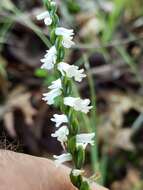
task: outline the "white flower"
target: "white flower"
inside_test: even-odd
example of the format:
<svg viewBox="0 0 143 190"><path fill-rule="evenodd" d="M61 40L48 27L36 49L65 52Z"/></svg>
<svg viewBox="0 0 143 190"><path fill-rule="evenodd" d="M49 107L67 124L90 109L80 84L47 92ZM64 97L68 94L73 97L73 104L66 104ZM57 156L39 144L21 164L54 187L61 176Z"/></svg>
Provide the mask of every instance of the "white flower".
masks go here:
<svg viewBox="0 0 143 190"><path fill-rule="evenodd" d="M72 155L70 153L66 153L58 156L56 155L52 156L56 159L55 161L56 165L62 164L64 162L73 160L72 159Z"/></svg>
<svg viewBox="0 0 143 190"><path fill-rule="evenodd" d="M67 126L62 126L62 127L55 131L56 132L51 134L52 137L56 137L58 141L60 141L63 146L64 142L68 141L67 140L67 136L69 135L69 130Z"/></svg>
<svg viewBox="0 0 143 190"><path fill-rule="evenodd" d="M52 46L48 51L47 49L47 52L43 59L39 60L43 63L45 63L40 67L43 69L51 70L54 66L55 62L56 64L57 55L57 51L55 47L56 46Z"/></svg>
<svg viewBox="0 0 143 190"><path fill-rule="evenodd" d="M94 141L95 133L82 133L84 134L80 134L76 135L76 142L77 146L83 146L85 149L86 147L88 144L93 145L94 145Z"/></svg>
<svg viewBox="0 0 143 190"><path fill-rule="evenodd" d="M68 123L68 119L66 115L64 114L58 115L60 114L55 114L54 114L52 119L51 117L51 121L52 121L56 123L55 126L58 127L63 123Z"/></svg>
<svg viewBox="0 0 143 190"><path fill-rule="evenodd" d="M47 104L51 105L54 104L54 100L57 96L61 95L61 90L58 90L56 89L51 91L47 93L44 93L43 96L45 96L41 99L47 102Z"/></svg>
<svg viewBox="0 0 143 190"><path fill-rule="evenodd" d="M66 48L70 48L73 44L74 46L74 42L72 41L73 37L74 34L73 29L68 29L61 27L57 27L55 31L55 34L58 36L62 36L63 37L62 41L62 45Z"/></svg>
<svg viewBox="0 0 143 190"><path fill-rule="evenodd" d="M48 11L46 11L42 13L38 15L37 14L37 18L36 16L37 20L44 20L44 23L47 25L51 25L52 23L52 19Z"/></svg>
<svg viewBox="0 0 143 190"><path fill-rule="evenodd" d="M51 105L52 104L54 103L54 99L58 96L61 95L62 91L60 90L62 89L61 80L59 79L55 81L53 81L51 86L49 86L49 89L51 89L51 91L47 93L44 93L43 96L45 97L41 98L48 103L47 104Z"/></svg>
<svg viewBox="0 0 143 190"><path fill-rule="evenodd" d="M52 82L52 83L48 88L52 90L55 89L62 89L61 79L58 79Z"/></svg>
<svg viewBox="0 0 143 190"><path fill-rule="evenodd" d="M78 97L79 98L69 97L65 97L64 100L64 104L68 106L73 107L76 111L80 111L86 113L90 112L89 111L92 107L93 106L89 106L90 102L90 100L88 99L82 99Z"/></svg>
<svg viewBox="0 0 143 190"><path fill-rule="evenodd" d="M67 76L67 77L72 78L72 77L76 80L74 81L81 82L82 78L86 77L87 76L83 73L84 71L84 69L79 69L79 68L78 66L70 65L64 62L60 62L58 65L58 69L64 77L65 73Z"/></svg>
<svg viewBox="0 0 143 190"><path fill-rule="evenodd" d="M73 168L72 173L75 177L76 176L82 175L84 172L84 170L74 169Z"/></svg>

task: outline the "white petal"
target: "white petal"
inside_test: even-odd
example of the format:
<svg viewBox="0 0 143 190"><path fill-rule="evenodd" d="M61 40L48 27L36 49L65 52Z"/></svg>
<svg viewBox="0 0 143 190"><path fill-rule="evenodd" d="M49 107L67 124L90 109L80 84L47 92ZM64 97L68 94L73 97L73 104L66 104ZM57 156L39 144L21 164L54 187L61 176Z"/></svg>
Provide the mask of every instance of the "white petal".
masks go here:
<svg viewBox="0 0 143 190"><path fill-rule="evenodd" d="M58 156L56 155L52 156L56 159L55 162L57 165L62 164L64 162L73 160L72 159L72 155L70 153L66 153Z"/></svg>
<svg viewBox="0 0 143 190"><path fill-rule="evenodd" d="M81 82L81 81L86 75L82 72L84 72L84 69L79 69L79 68L78 66L70 65L64 62L60 62L58 65L58 69L64 77L65 73L67 76L67 77L72 78L72 77L76 80L74 81L80 82Z"/></svg>
<svg viewBox="0 0 143 190"><path fill-rule="evenodd" d="M67 48L71 48L75 43L69 39L67 38L63 38L62 43L63 47Z"/></svg>
<svg viewBox="0 0 143 190"><path fill-rule="evenodd" d="M73 44L74 46L74 42L72 41L74 33L73 34L73 29L67 29L62 27L58 27L57 29L56 27L55 33L56 35L61 36L63 37L62 41L62 45L66 48L70 48Z"/></svg>
<svg viewBox="0 0 143 190"><path fill-rule="evenodd" d="M52 24L52 19L49 17L45 18L44 21L45 25L49 25L48 26Z"/></svg>
<svg viewBox="0 0 143 190"><path fill-rule="evenodd" d="M49 17L49 13L50 12L46 11L42 13L40 13L40 14L36 16L37 20L42 20L46 18L47 17Z"/></svg>
<svg viewBox="0 0 143 190"><path fill-rule="evenodd" d="M75 100L79 98L69 97L65 97L64 100L64 104L70 106L70 107L74 107Z"/></svg>
<svg viewBox="0 0 143 190"><path fill-rule="evenodd" d="M50 15L48 11L46 11L42 13L37 16L37 20L44 20L44 23L47 25L51 25L52 24L52 20Z"/></svg>
<svg viewBox="0 0 143 190"><path fill-rule="evenodd" d="M52 90L49 92L42 95L45 96L41 99L47 102L47 104L51 105L54 104L54 99L59 96L60 96L62 92L61 91L59 88L58 90L56 89Z"/></svg>
<svg viewBox="0 0 143 190"><path fill-rule="evenodd" d="M62 126L62 127L55 131L56 132L51 134L52 137L56 137L58 141L60 141L62 144L67 141L67 137L69 134L69 130L67 126Z"/></svg>
<svg viewBox="0 0 143 190"><path fill-rule="evenodd" d="M56 62L57 56L57 52L55 46L53 46L48 50L47 51L47 52L43 59L39 60L43 63L45 63L40 67L44 69L51 70L54 66L54 65Z"/></svg>
<svg viewBox="0 0 143 190"><path fill-rule="evenodd" d="M58 79L52 82L52 84L47 88L52 89L62 89L61 79Z"/></svg>
<svg viewBox="0 0 143 190"><path fill-rule="evenodd" d="M89 144L93 146L94 145L94 141L95 133L82 133L84 134L80 134L76 135L76 143L78 147L79 145L84 147L85 149L88 144Z"/></svg>
<svg viewBox="0 0 143 190"><path fill-rule="evenodd" d="M63 27L57 27L55 31L56 36L57 35L66 36L70 36L74 35L73 30L74 29L67 29Z"/></svg>
<svg viewBox="0 0 143 190"><path fill-rule="evenodd" d="M50 70L54 68L54 66L53 62L49 61L49 60L44 58L44 59L39 60L43 63L45 64L41 65L42 70L43 69Z"/></svg>
<svg viewBox="0 0 143 190"><path fill-rule="evenodd" d="M58 127L63 123L68 123L68 119L66 115L62 114L61 115L57 114L55 114L54 114L52 119L51 117L51 121L55 122L57 124L54 126Z"/></svg>
<svg viewBox="0 0 143 190"><path fill-rule="evenodd" d="M92 107L93 106L89 106L90 102L90 100L88 99L83 99L71 97L65 97L64 100L64 104L68 106L73 107L76 111L80 111L86 113L90 112L89 111Z"/></svg>

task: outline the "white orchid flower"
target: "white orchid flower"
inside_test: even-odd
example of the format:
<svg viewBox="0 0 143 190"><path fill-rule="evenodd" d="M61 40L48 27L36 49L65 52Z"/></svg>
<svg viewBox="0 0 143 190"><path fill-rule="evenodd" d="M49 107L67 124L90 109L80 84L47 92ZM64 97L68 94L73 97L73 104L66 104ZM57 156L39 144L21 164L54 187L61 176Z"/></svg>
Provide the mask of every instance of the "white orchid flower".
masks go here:
<svg viewBox="0 0 143 190"><path fill-rule="evenodd" d="M76 144L77 146L81 146L85 149L88 144L92 145L93 147L95 140L94 142L95 133L84 133L82 134L77 134L76 137Z"/></svg>
<svg viewBox="0 0 143 190"><path fill-rule="evenodd" d="M72 41L73 37L74 34L73 29L68 29L61 27L57 27L55 31L55 34L58 36L62 36L62 44L65 48L69 48L74 45L74 42Z"/></svg>
<svg viewBox="0 0 143 190"><path fill-rule="evenodd" d="M36 16L37 20L44 20L45 25L49 25L48 26L52 24L52 19L48 11L44 11L46 12L40 13L41 14L37 15L37 18Z"/></svg>
<svg viewBox="0 0 143 190"><path fill-rule="evenodd" d="M45 69L50 70L54 68L54 64L56 63L57 55L57 51L55 47L56 46L52 46L48 51L47 49L47 52L43 59L39 60L44 64L40 67L43 69Z"/></svg>
<svg viewBox="0 0 143 190"><path fill-rule="evenodd" d="M60 114L55 114L54 113L53 118L51 118L51 121L55 122L55 126L58 128L62 123L68 123L68 119L66 115L64 114L58 115Z"/></svg>
<svg viewBox="0 0 143 190"><path fill-rule="evenodd" d="M58 156L56 155L52 156L56 159L55 162L57 166L65 162L73 160L72 159L72 155L69 153L65 153Z"/></svg>
<svg viewBox="0 0 143 190"><path fill-rule="evenodd" d="M59 142L61 142L62 146L67 140L67 136L69 135L69 130L67 126L62 126L62 127L55 131L56 132L51 134L52 137L56 137Z"/></svg>
<svg viewBox="0 0 143 190"><path fill-rule="evenodd" d="M69 97L65 97L64 100L64 104L66 105L74 108L74 110L79 111L86 113L90 112L88 111L94 106L89 106L90 102L90 100L88 99L82 99L78 97L79 98Z"/></svg>
<svg viewBox="0 0 143 190"><path fill-rule="evenodd" d="M62 91L61 92L62 88L61 79L57 79L57 80L52 82L52 83L49 87L50 90L51 88L51 91L47 93L44 93L43 96L45 97L41 98L48 103L46 104L50 104L48 105L54 104L54 100L56 97L61 95Z"/></svg>
<svg viewBox="0 0 143 190"><path fill-rule="evenodd" d="M67 77L72 78L72 77L76 80L74 81L81 82L84 77L85 77L87 76L83 73L84 71L84 69L79 69L79 68L78 66L70 65L64 62L60 62L58 65L58 69L64 77L66 73Z"/></svg>

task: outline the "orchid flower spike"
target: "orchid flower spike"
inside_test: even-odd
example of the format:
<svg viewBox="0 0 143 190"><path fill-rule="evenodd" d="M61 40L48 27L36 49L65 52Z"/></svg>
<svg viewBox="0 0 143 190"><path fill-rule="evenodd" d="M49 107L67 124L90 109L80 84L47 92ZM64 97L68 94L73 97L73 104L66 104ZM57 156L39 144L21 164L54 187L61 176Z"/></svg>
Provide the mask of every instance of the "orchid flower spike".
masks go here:
<svg viewBox="0 0 143 190"><path fill-rule="evenodd" d="M47 11L40 14L37 17L38 20L43 20L46 25L51 25L49 28L49 40L52 45L41 60L42 64L41 69L52 70L55 72L55 76L59 75L59 79L53 81L49 87L49 92L43 94L43 99L46 103L50 105L55 103L56 97L60 96L61 98L58 105L60 109L64 114L54 114L50 121L55 122L55 126L56 128L55 132L50 135L55 138L60 142L64 149L65 153L60 155L54 155L56 166L65 162L73 160L74 168L71 172L70 177L71 177L71 181L74 185L76 187L81 190L86 189L90 190L90 185L81 175L85 172L82 169L84 162L85 149L88 144L94 145L94 141L95 133L86 133L78 134L79 126L77 118L75 118L77 113L76 110L87 114L92 107L89 99L82 99L79 97L71 97L72 91L70 80L71 78L80 83L85 76L84 70L75 65L71 65L65 62L64 61L65 49L70 47L74 45L73 39L74 33L73 29L68 29L63 27L59 27L59 18L58 18L56 2L49 0L44 1Z"/></svg>

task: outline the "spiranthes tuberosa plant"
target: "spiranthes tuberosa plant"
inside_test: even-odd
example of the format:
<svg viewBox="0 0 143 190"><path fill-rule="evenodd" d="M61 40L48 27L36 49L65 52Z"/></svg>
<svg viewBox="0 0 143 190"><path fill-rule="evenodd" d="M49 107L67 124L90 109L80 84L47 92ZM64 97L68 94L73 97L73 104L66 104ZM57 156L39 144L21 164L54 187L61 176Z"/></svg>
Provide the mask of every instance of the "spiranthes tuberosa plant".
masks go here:
<svg viewBox="0 0 143 190"><path fill-rule="evenodd" d="M74 45L73 38L74 33L73 29L69 29L59 26L59 18L57 14L57 6L55 2L51 0L44 0L46 11L38 15L37 18L39 20L44 20L45 25L49 26L49 32L51 47L47 50L45 55L43 59L41 59L42 64L41 68L48 70L53 70L58 79L54 80L49 87L49 91L43 94L43 99L47 104L51 105L55 103L57 96L60 100L60 110L63 114L54 114L51 120L55 123L56 131L51 136L57 139L61 144L63 148L65 153L61 155L54 155L55 161L57 165L67 161L73 161L74 167L71 171L70 175L71 181L79 190L89 190L90 186L88 180L82 177L83 173L84 173L83 166L85 159L85 149L88 144L93 145L94 141L95 133L79 133L79 125L77 119L77 112L82 112L87 114L92 107L89 99L82 99L79 97L72 97L72 88L71 81L72 79L80 83L85 76L84 69L79 69L79 67L74 65L69 64L64 62L65 50L69 48Z"/></svg>

